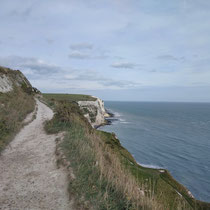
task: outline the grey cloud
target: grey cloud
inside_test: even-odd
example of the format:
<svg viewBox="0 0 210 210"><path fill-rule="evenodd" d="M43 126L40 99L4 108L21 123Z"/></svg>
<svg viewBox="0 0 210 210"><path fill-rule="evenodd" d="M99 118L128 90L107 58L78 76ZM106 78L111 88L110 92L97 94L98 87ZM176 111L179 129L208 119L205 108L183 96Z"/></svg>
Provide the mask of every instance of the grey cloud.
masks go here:
<svg viewBox="0 0 210 210"><path fill-rule="evenodd" d="M71 59L82 59L80 60L89 59L105 59L109 57L109 56L106 55L101 53L102 54L96 55L92 55L92 52L91 55L86 53L84 53L80 51L74 51L72 52L67 56Z"/></svg>
<svg viewBox="0 0 210 210"><path fill-rule="evenodd" d="M59 72L63 70L59 67L54 65L48 64L45 62L39 59L35 58L24 57L16 56L9 56L7 57L0 57L0 65L8 67L14 69L19 69L22 71L31 78L32 77L41 77L44 75L51 75Z"/></svg>
<svg viewBox="0 0 210 210"><path fill-rule="evenodd" d="M17 56L8 56L6 57L0 57L0 63L2 66L6 66L12 68L16 68L27 61L32 61L36 60L33 58L29 58Z"/></svg>
<svg viewBox="0 0 210 210"><path fill-rule="evenodd" d="M82 74L78 76L74 79L79 80L94 81L106 81L107 79L101 76L96 74L97 75L89 74L83 74L82 76Z"/></svg>
<svg viewBox="0 0 210 210"><path fill-rule="evenodd" d="M148 71L152 73L158 72L156 71L158 70L153 69Z"/></svg>
<svg viewBox="0 0 210 210"><path fill-rule="evenodd" d="M97 72L93 71L88 71L88 72L78 75L75 77L70 78L68 79L67 77L67 80L73 80L84 81L88 81L99 82L97 83L101 84L106 87L110 87L125 88L133 88L138 87L142 84L134 82L125 80L115 80L108 78L107 78L103 76L98 74Z"/></svg>
<svg viewBox="0 0 210 210"><path fill-rule="evenodd" d="M27 8L23 11L21 13L22 16L27 17L31 14L32 10L32 7L29 7Z"/></svg>
<svg viewBox="0 0 210 210"><path fill-rule="evenodd" d="M40 63L36 61L36 62L29 63L23 64L20 66L25 69L29 69L33 71L35 73L43 75L43 74L45 75L57 73L61 70L61 68L57 66L51 65L44 63Z"/></svg>
<svg viewBox="0 0 210 210"><path fill-rule="evenodd" d="M16 38L13 36L8 36L7 38L10 40L14 40Z"/></svg>
<svg viewBox="0 0 210 210"><path fill-rule="evenodd" d="M118 80L108 80L110 81L106 80L108 81L102 81L102 85L103 83L106 87L108 86L112 86L120 88L129 88L127 89L131 88L135 88L141 86L141 84L139 83L134 82L130 81L122 80L116 81Z"/></svg>
<svg viewBox="0 0 210 210"><path fill-rule="evenodd" d="M72 52L68 55L70 59L90 59L91 58L90 55L77 51L73 51L75 52Z"/></svg>
<svg viewBox="0 0 210 210"><path fill-rule="evenodd" d="M157 56L157 59L168 61L184 61L185 59L185 57L184 56L180 57L176 57L172 55L166 54L167 55L163 55Z"/></svg>
<svg viewBox="0 0 210 210"><path fill-rule="evenodd" d="M54 40L52 39L46 38L46 42L49 44L53 44L54 42Z"/></svg>
<svg viewBox="0 0 210 210"><path fill-rule="evenodd" d="M73 50L89 50L93 49L93 45L88 43L76 43L78 44L74 44L70 45L70 48Z"/></svg>
<svg viewBox="0 0 210 210"><path fill-rule="evenodd" d="M15 17L20 17L24 19L30 16L33 9L33 8L32 4L30 7L26 8L22 8L19 10L15 10L11 11L9 15Z"/></svg>
<svg viewBox="0 0 210 210"><path fill-rule="evenodd" d="M126 62L128 63L120 62L115 62L117 63L113 63L111 66L115 68L120 68L129 69L133 69L137 66L139 65L134 63L130 63Z"/></svg>
<svg viewBox="0 0 210 210"><path fill-rule="evenodd" d="M71 51L72 50L69 55L68 55L70 59L105 59L109 57L107 54L107 50L101 49L100 47L96 48L93 48L93 45L88 43L79 43L75 44L72 44L70 47Z"/></svg>
<svg viewBox="0 0 210 210"><path fill-rule="evenodd" d="M93 70L75 70L74 69L74 73L76 72L80 72L80 73L75 76L72 77L71 75L69 76L70 75L65 75L65 78L68 80L81 80L85 81L83 80L90 81L102 81L111 80L109 79L108 79L99 74L97 74L99 73ZM81 71L83 71L83 73L81 73Z"/></svg>
<svg viewBox="0 0 210 210"><path fill-rule="evenodd" d="M24 57L16 56L9 56L7 57L0 57L0 65L8 67L14 69L19 69L30 79L38 81L39 80L43 81L49 79L53 81L66 81L68 84L68 80L73 81L91 81L99 84L105 87L114 88L133 88L138 87L141 85L139 83L131 82L133 81L120 80L116 80L105 77L101 75L96 71L91 70L73 69L75 70L69 69L66 71L62 68L58 66L49 64L39 59L35 58ZM65 73L69 74L70 75L65 75Z"/></svg>

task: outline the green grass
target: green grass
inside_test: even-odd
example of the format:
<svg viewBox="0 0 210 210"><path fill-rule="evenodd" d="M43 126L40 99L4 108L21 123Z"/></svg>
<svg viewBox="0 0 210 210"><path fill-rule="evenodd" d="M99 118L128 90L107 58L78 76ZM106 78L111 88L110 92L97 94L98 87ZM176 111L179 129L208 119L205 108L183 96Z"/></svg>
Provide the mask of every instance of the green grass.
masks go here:
<svg viewBox="0 0 210 210"><path fill-rule="evenodd" d="M76 94L62 94L44 93L43 95L46 99L51 100L55 100L59 101L64 100L72 102L73 101L94 101L97 99L93 97L88 95Z"/></svg>
<svg viewBox="0 0 210 210"><path fill-rule="evenodd" d="M121 145L118 139L116 139L115 135L110 133L105 132L97 131L98 133L106 144L112 149L115 154L117 154L121 161L121 162L135 178L138 184L144 188L145 193L149 197L154 197L159 204L160 202L162 206L167 209L167 208L172 209L176 209L180 206L180 201L184 206L185 204L185 209L191 209L191 205L187 202L185 200L181 199L177 192L174 190L174 186L179 184L171 177L166 178L168 179L162 179L163 174L168 174L168 172L162 173L157 169L153 169L140 166L135 160L129 152L123 147ZM166 180L171 182L174 185L169 185L166 181ZM182 189L183 191L184 187L182 185L180 189Z"/></svg>
<svg viewBox="0 0 210 210"><path fill-rule="evenodd" d="M86 119L83 115L78 106L76 107L74 103L66 102L68 103L62 102L54 109L57 110L54 118L50 121L46 123L45 127L48 133L55 133L63 130L67 132L63 142L59 145L64 152L67 159L71 161L71 166L77 179L70 180L69 187L69 193L75 197L76 197L76 205L83 209L124 209L124 207L131 204L126 198L122 191L116 189L109 180L101 176L99 168L96 164L96 158L95 151L94 147L90 138L94 131Z"/></svg>
<svg viewBox="0 0 210 210"><path fill-rule="evenodd" d="M76 178L69 180L69 192L76 197L77 204L83 209L210 209L210 204L194 200L187 194L187 190L180 184L166 171L162 174L159 170L142 167L138 165L130 153L123 147L113 133L109 133L93 129L83 115L77 104L69 101L60 101L60 97L54 96L54 100L48 100L49 104L53 107L56 113L53 119L46 124L47 131L52 133L64 130L66 134L63 142L59 145L70 163ZM140 195L140 191L144 191L144 196ZM182 196L177 193L178 191Z"/></svg>
<svg viewBox="0 0 210 210"><path fill-rule="evenodd" d="M114 152L114 153L118 154L121 160L122 164L126 166L131 173L135 176L138 181L140 185L146 186L149 181L150 181L149 185L149 189L146 189L151 191L151 185L154 195L158 202L164 204L165 208L176 209L181 206L184 206L184 209L210 209L210 203L203 202L192 198L188 195L187 189L173 178L167 170L162 174L158 169L154 169L143 167L138 164L130 153L123 147L121 145L119 141L116 137L115 134L101 131L96 131L101 138ZM180 199L178 192L182 195L183 199Z"/></svg>
<svg viewBox="0 0 210 210"><path fill-rule="evenodd" d="M0 93L0 153L12 139L17 132L19 131L23 124L22 122L25 118L27 114L33 111L35 106L35 102L33 96L23 91L24 90L20 87L15 87L13 91L6 93Z"/></svg>
<svg viewBox="0 0 210 210"><path fill-rule="evenodd" d="M5 67L1 66L0 67L0 73L13 75L17 75L19 71L15 71Z"/></svg>

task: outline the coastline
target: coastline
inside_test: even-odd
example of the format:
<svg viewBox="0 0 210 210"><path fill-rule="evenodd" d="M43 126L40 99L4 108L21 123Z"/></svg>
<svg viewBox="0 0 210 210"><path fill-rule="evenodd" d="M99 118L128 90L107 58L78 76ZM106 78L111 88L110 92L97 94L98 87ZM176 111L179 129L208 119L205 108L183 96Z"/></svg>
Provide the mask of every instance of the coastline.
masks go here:
<svg viewBox="0 0 210 210"><path fill-rule="evenodd" d="M93 154L98 154L92 165L88 170L91 170L95 178L95 167L102 167L103 173L106 177L107 181L110 182L109 171L113 172L112 180L118 184L114 187L117 189L124 188L126 182L127 186L124 190L131 189L129 184L136 183L131 186L137 190L133 195L132 191L125 195L133 196L137 202L141 202L141 199L150 199L150 203L148 205L157 203L157 205L163 206L159 209L180 209L181 206L184 209L210 209L210 203L199 201L194 198L192 198L189 192L184 186L174 179L168 171L164 169L156 169L144 167L140 164L138 164L132 155L126 148L122 146L117 136L111 132L107 132L92 126L84 114L78 110L77 111L69 112L76 116L76 118L66 119L75 125L76 130L67 128L67 132L73 133L79 138L66 138L66 145L68 154L72 154L72 161L75 157L73 148L77 148L79 150L84 147L78 147L78 140L83 145L85 145L89 142L92 150L88 156L84 156L84 162L81 163L81 160L78 160L78 167L74 169L76 170L80 169L81 164L87 164L87 160ZM108 120L96 127L99 128L109 124L115 120L118 115L117 112L115 117L114 113L108 114L111 111L101 112L101 107L98 107L100 115L100 119L105 118ZM69 107L61 103L59 108L61 113L65 114L65 109ZM119 173L119 169L115 163L115 161L119 161L117 165L123 170ZM60 126L60 120L57 115L56 123ZM68 145L73 143L75 140L75 147L69 147ZM100 162L101 158L106 161L106 165ZM73 105L69 104L70 111ZM77 129L81 129L85 132L80 132ZM85 135L81 138L80 134ZM84 175L81 172L79 176ZM98 179L93 182L96 183ZM132 180L132 183L128 182ZM140 198L137 196L143 196ZM83 148L87 149L86 146Z"/></svg>
<svg viewBox="0 0 210 210"><path fill-rule="evenodd" d="M114 113L113 113L110 111L106 109L105 110L104 119L104 123L102 123L93 127L96 129L97 129L104 126L108 125L112 125L113 120L114 121L118 121L118 119L117 118L113 118L115 117Z"/></svg>
<svg viewBox="0 0 210 210"><path fill-rule="evenodd" d="M196 199L193 195L191 191L185 186L176 180L167 169L163 168L150 167L146 166L143 164L136 162L137 166L141 168L154 170L160 173L160 177L176 191L179 196L184 198L193 208L198 209L202 209L206 210L210 209L210 203L205 201L199 200ZM96 129L97 129L104 126L111 125L114 121L118 121L120 120L115 117L115 114L106 109L107 114L109 114L108 120L107 118L105 118L106 122L103 124L99 125ZM119 139L115 133L111 133L115 138L116 139L120 142L120 146L124 148L121 144L120 140ZM133 158L136 161L133 155L129 152L130 154Z"/></svg>

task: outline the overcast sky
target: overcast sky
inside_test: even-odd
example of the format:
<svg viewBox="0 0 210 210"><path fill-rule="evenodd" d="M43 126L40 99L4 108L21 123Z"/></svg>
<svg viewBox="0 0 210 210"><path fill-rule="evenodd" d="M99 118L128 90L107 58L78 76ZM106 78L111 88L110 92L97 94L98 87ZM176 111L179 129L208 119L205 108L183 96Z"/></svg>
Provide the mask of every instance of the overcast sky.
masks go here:
<svg viewBox="0 0 210 210"><path fill-rule="evenodd" d="M210 1L204 0L178 0L174 1L162 0L14 0L0 1L0 65L20 70L25 74L32 84L43 92L74 93L84 93L98 96L105 100L157 101L187 101L210 102Z"/></svg>

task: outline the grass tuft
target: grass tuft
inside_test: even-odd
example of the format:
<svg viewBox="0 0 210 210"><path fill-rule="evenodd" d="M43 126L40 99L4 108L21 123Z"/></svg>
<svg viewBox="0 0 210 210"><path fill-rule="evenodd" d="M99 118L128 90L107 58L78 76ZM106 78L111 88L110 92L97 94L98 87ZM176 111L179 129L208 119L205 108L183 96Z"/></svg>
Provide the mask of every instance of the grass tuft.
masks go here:
<svg viewBox="0 0 210 210"><path fill-rule="evenodd" d="M23 91L24 90L20 87L15 87L13 91L6 93L0 93L0 152L5 148L7 144L11 141L15 134L19 131L23 124L23 120L25 119L26 115L33 111L35 106L35 101L33 97L33 95L31 95Z"/></svg>

